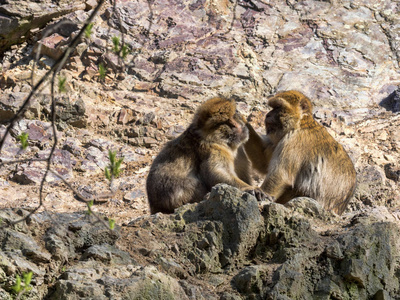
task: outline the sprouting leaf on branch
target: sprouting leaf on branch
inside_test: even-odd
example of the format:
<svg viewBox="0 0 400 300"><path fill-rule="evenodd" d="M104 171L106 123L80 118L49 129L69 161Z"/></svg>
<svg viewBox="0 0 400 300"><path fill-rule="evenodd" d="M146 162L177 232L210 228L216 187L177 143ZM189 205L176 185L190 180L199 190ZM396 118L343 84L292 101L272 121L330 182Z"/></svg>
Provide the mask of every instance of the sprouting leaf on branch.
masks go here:
<svg viewBox="0 0 400 300"><path fill-rule="evenodd" d="M30 285L33 274L33 272L31 271L27 273L23 273L22 278L23 276L23 283L21 278L17 273L16 277L16 281L14 285L10 288L14 291L14 293L18 295L22 295L23 293L32 289L32 288Z"/></svg>
<svg viewBox="0 0 400 300"><path fill-rule="evenodd" d="M21 144L20 147L23 149L21 150L25 150L28 146L29 145L28 140L29 134L25 132L21 133L18 137L17 135L17 140L19 140Z"/></svg>
<svg viewBox="0 0 400 300"><path fill-rule="evenodd" d="M99 66L99 77L101 81L104 81L106 76L107 71L106 68L103 63L100 63Z"/></svg>
<svg viewBox="0 0 400 300"><path fill-rule="evenodd" d="M112 231L115 227L115 220L113 219L109 219L109 227Z"/></svg>
<svg viewBox="0 0 400 300"><path fill-rule="evenodd" d="M95 201L91 200L87 202L87 208L88 206L87 214L90 215L91 213L91 207L93 206L94 202Z"/></svg>
<svg viewBox="0 0 400 300"><path fill-rule="evenodd" d="M124 44L121 49L121 55L122 59L125 59L127 55L128 55L130 51L127 45L125 44Z"/></svg>
<svg viewBox="0 0 400 300"><path fill-rule="evenodd" d="M123 59L127 58L125 57L130 53L130 49L124 42L121 47L120 42L120 38L117 36L113 36L112 39L113 47L112 49L114 53L118 53L121 57Z"/></svg>
<svg viewBox="0 0 400 300"><path fill-rule="evenodd" d="M111 182L111 175L109 170L108 167L105 167L105 175L106 179L110 180Z"/></svg>
<svg viewBox="0 0 400 300"><path fill-rule="evenodd" d="M110 149L108 153L109 155L109 159L110 163L105 169L105 176L110 182L113 178L117 178L121 172L120 167L124 159L123 157L118 159L116 159L116 151L111 151Z"/></svg>
<svg viewBox="0 0 400 300"><path fill-rule="evenodd" d="M33 272L31 271L27 273L23 273L24 283L25 287L24 287L27 291L31 289L30 283L33 275Z"/></svg>
<svg viewBox="0 0 400 300"><path fill-rule="evenodd" d="M12 289L15 293L16 294L18 294L22 289L21 283L22 281L19 275L17 273L16 277L16 281L14 285L13 284Z"/></svg>
<svg viewBox="0 0 400 300"><path fill-rule="evenodd" d="M90 37L92 33L92 29L94 24L93 23L89 23L91 24L88 24L85 30L85 34L86 38L90 38Z"/></svg>
<svg viewBox="0 0 400 300"><path fill-rule="evenodd" d="M59 77L58 80L58 87L59 93L63 93L66 92L66 88L65 85L66 81L66 77Z"/></svg>
<svg viewBox="0 0 400 300"><path fill-rule="evenodd" d="M120 38L117 36L113 36L112 39L113 47L113 51L116 53L120 52L119 51Z"/></svg>

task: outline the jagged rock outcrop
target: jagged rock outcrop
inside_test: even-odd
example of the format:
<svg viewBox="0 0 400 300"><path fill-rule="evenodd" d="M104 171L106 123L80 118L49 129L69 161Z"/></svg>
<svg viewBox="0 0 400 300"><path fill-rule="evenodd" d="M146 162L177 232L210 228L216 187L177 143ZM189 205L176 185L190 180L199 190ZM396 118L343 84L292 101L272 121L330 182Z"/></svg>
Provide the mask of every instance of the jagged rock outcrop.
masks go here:
<svg viewBox="0 0 400 300"><path fill-rule="evenodd" d="M139 218L120 228L111 231L101 224L91 223L88 216L80 214L66 214L54 215L50 218L44 213L29 218L23 222L0 231L0 291L7 300L16 274L33 271L32 290L28 293L30 299L94 299L214 299L399 299L400 261L398 255L400 248L400 220L383 207L352 214L341 219L323 210L315 200L307 198L296 198L286 206L269 202L257 202L253 196L228 185L222 184L214 187L209 195L200 203L183 206L171 215L158 214ZM7 210L0 214L4 225L23 216L28 212Z"/></svg>
<svg viewBox="0 0 400 300"><path fill-rule="evenodd" d="M82 10L86 8L85 1L58 1L56 5L51 1L32 1L16 0L10 1L6 0L1 2L0 9L0 53L10 47L10 46L24 41L53 19L77 10Z"/></svg>

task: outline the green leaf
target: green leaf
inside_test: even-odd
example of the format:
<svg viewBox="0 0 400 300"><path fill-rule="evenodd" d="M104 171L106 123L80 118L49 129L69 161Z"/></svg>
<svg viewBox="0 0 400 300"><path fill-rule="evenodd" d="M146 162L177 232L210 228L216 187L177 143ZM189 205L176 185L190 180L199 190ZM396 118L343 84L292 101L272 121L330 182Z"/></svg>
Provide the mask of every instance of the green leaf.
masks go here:
<svg viewBox="0 0 400 300"><path fill-rule="evenodd" d="M87 202L88 209L86 213L89 215L91 215L91 208L93 205L94 202L95 201L91 200Z"/></svg>
<svg viewBox="0 0 400 300"><path fill-rule="evenodd" d="M127 45L125 44L124 44L121 49L121 56L124 60L125 59L127 55L128 55L130 51Z"/></svg>
<svg viewBox="0 0 400 300"><path fill-rule="evenodd" d="M104 80L106 76L107 70L103 63L100 63L99 66L99 77L101 81L105 81Z"/></svg>
<svg viewBox="0 0 400 300"><path fill-rule="evenodd" d="M109 219L109 226L112 231L115 227L115 220L113 219Z"/></svg>
<svg viewBox="0 0 400 300"><path fill-rule="evenodd" d="M113 50L116 54L117 53L119 52L119 48L120 40L118 36L113 36L112 39L113 46Z"/></svg>
<svg viewBox="0 0 400 300"><path fill-rule="evenodd" d="M90 37L92 33L92 29L94 24L92 23L90 23L90 25L89 23L85 29L85 34L86 38L90 38Z"/></svg>
<svg viewBox="0 0 400 300"><path fill-rule="evenodd" d="M115 178L119 176L120 172L121 172L120 167L122 163L124 158L123 157L118 159L117 161L116 156L116 151L108 150L110 164L105 168L105 175L107 179L111 181L111 180L114 176Z"/></svg>
<svg viewBox="0 0 400 300"><path fill-rule="evenodd" d="M21 133L18 137L17 135L17 140L19 140L21 144L21 147L24 151L28 146L29 145L28 140L29 134L25 132Z"/></svg>
<svg viewBox="0 0 400 300"><path fill-rule="evenodd" d="M105 175L106 179L111 180L111 175L109 170L108 167L105 167Z"/></svg>
<svg viewBox="0 0 400 300"><path fill-rule="evenodd" d="M29 286L32 278L33 272L31 271L27 273L24 273L23 275L25 286L25 287Z"/></svg>
<svg viewBox="0 0 400 300"><path fill-rule="evenodd" d="M58 82L58 88L60 93L62 93L66 92L65 84L66 82L66 77L59 77Z"/></svg>
<svg viewBox="0 0 400 300"><path fill-rule="evenodd" d="M21 286L21 279L19 275L17 273L16 277L16 281L14 285L12 286L12 290L17 294L21 291L22 287Z"/></svg>
<svg viewBox="0 0 400 300"><path fill-rule="evenodd" d="M24 287L25 291L28 291L32 289L32 287L30 285L33 273L32 271L31 271L27 273L23 273L24 283Z"/></svg>

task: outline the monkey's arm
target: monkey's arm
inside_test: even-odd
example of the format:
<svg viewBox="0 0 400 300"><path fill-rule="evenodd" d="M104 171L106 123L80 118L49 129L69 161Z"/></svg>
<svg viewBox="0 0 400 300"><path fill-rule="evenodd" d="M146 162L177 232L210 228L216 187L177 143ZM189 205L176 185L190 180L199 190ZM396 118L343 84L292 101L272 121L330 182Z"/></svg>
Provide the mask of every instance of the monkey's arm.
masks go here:
<svg viewBox="0 0 400 300"><path fill-rule="evenodd" d="M285 192L286 191L288 186L287 182L282 178L285 176L278 171L276 172L269 173L261 186L261 188L265 193L271 197L275 198L276 200L280 198Z"/></svg>
<svg viewBox="0 0 400 300"><path fill-rule="evenodd" d="M274 148L272 143L267 136L260 136L248 122L246 125L249 131L249 137L248 141L244 145L246 153L252 163L252 165L256 170L262 174L266 174L269 162L271 158L273 152L273 148Z"/></svg>
<svg viewBox="0 0 400 300"><path fill-rule="evenodd" d="M240 189L244 191L252 193L259 201L264 200L266 197L262 190L258 187L253 186L247 183L238 177L235 171L234 163L234 159L232 153L228 150L223 147L218 146L214 146L210 154L209 158L203 161L200 166L200 172L203 179L207 184L210 188L215 185L219 183L225 183L231 185Z"/></svg>

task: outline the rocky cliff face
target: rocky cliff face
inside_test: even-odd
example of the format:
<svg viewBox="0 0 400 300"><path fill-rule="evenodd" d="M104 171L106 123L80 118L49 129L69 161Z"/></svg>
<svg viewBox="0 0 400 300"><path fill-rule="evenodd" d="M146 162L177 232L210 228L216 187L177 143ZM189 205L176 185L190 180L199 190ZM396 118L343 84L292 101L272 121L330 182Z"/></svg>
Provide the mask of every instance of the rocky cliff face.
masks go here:
<svg viewBox="0 0 400 300"><path fill-rule="evenodd" d="M70 182L73 188L85 197L98 197L94 210L116 220L119 228L114 234L84 217L85 205L76 201L73 192L52 173L46 177L42 200L39 191L48 155L55 139L50 120L51 94L48 82L31 100L30 106L11 131L0 155L0 161L35 159L0 167L0 205L3 224L19 219L41 203L38 214L17 225L0 229L0 298L9 299L16 275L32 270L34 274L29 299L135 299L391 299L399 299L399 245L398 241L400 194L399 182L400 118L400 4L393 1L242 1L186 0L117 1L115 8L105 4L95 19L91 36L82 38L59 76L66 79L65 92L55 94L58 144L52 158L52 169ZM251 196L226 186L217 186L202 204L185 206L170 216L161 215L149 216L144 185L149 165L164 143L180 134L189 123L198 104L217 94L237 100L239 111L248 117L259 132L265 132L262 124L266 111L266 96L285 89L297 89L309 96L315 105L314 115L348 151L358 171L358 188L343 217L329 215L310 199L295 199L285 207L271 203L257 203ZM0 104L1 136L5 131L7 121L15 115L35 84L56 62L96 6L96 1L5 1L0 1ZM104 200L97 196L110 193L103 172L108 163L107 150L113 150L124 157L123 172L114 184L120 190ZM112 50L112 37L123 39L131 51L122 62ZM17 138L23 132L29 133L29 148L21 152ZM99 80L99 64L107 67L105 80Z"/></svg>

